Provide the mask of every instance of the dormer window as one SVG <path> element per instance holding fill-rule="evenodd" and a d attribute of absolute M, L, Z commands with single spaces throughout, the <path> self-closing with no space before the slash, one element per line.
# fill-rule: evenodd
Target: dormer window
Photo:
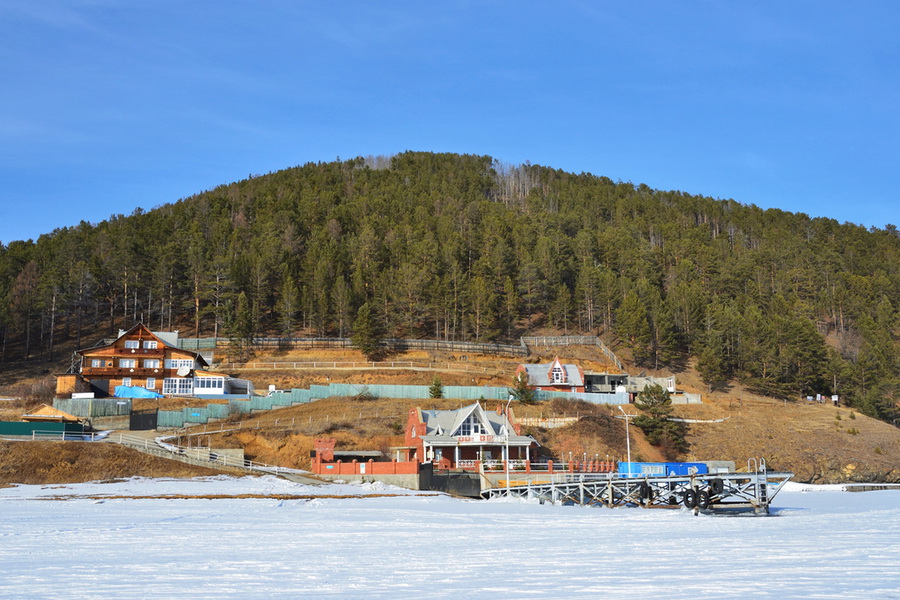
<path fill-rule="evenodd" d="M 458 435 L 463 436 L 477 435 L 486 433 L 486 432 L 482 424 L 474 414 L 470 414 L 461 424 L 458 431 Z"/>
<path fill-rule="evenodd" d="M 565 376 L 565 372 L 561 366 L 557 365 L 552 368 L 551 373 L 551 381 L 555 384 L 560 383 L 565 383 L 566 378 Z"/>

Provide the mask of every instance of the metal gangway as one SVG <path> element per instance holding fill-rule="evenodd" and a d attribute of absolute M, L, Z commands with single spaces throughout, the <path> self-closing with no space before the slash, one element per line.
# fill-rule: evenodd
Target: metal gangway
<path fill-rule="evenodd" d="M 752 511 L 756 514 L 768 514 L 771 501 L 792 477 L 793 473 L 768 471 L 764 459 L 750 458 L 746 472 L 715 473 L 680 475 L 652 475 L 615 473 L 599 474 L 585 474 L 563 473 L 523 482 L 501 481 L 499 486 L 482 491 L 484 498 L 513 497 L 536 499 L 542 503 L 594 505 L 611 507 L 636 506 L 647 508 L 675 508 L 683 505 L 697 513 L 701 512 Z"/>

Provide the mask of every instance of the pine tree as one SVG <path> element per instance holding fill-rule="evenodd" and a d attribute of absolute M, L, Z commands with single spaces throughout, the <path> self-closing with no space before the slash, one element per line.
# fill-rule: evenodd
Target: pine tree
<path fill-rule="evenodd" d="M 280 331 L 283 337 L 291 337 L 295 328 L 296 322 L 295 320 L 299 301 L 299 293 L 292 277 L 288 274 L 284 279 L 281 294 L 278 300 L 276 307 L 279 317 Z"/>
<path fill-rule="evenodd" d="M 432 382 L 431 386 L 429 388 L 429 398 L 436 399 L 443 398 L 443 387 L 441 379 L 439 377 L 435 377 Z"/>
<path fill-rule="evenodd" d="M 382 339 L 382 335 L 380 327 L 369 303 L 365 302 L 358 310 L 356 319 L 353 324 L 352 343 L 358 349 L 370 360 L 375 360 L 380 353 L 380 344 Z"/>
<path fill-rule="evenodd" d="M 530 405 L 536 403 L 536 397 L 535 390 L 529 386 L 527 374 L 523 371 L 516 376 L 513 381 L 513 387 L 508 390 L 515 400 L 523 404 Z"/>
<path fill-rule="evenodd" d="M 618 335 L 625 339 L 633 354 L 635 361 L 640 364 L 648 362 L 650 354 L 650 343 L 652 338 L 648 318 L 648 311 L 635 292 L 629 291 L 626 295 L 616 314 L 616 331 Z"/>
<path fill-rule="evenodd" d="M 670 420 L 672 414 L 671 399 L 670 393 L 659 385 L 655 384 L 646 387 L 638 394 L 634 406 L 645 413 L 634 418 L 633 423 L 643 431 L 649 443 L 655 446 L 661 446 L 668 459 L 674 458 L 678 453 L 683 452 L 687 449 L 686 434 L 686 427 L 683 423 Z"/>
<path fill-rule="evenodd" d="M 238 340 L 238 345 L 242 353 L 252 343 L 253 333 L 253 325 L 252 314 L 246 294 L 242 291 L 238 295 L 233 318 L 232 318 L 230 335 Z"/>

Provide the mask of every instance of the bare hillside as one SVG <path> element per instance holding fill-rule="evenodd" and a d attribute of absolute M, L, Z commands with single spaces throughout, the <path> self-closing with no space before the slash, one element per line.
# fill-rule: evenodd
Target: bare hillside
<path fill-rule="evenodd" d="M 152 456 L 113 443 L 63 442 L 0 441 L 0 486 L 15 484 L 58 484 L 88 481 L 98 481 L 132 477 L 173 477 L 177 478 L 216 475 L 219 471 Z"/>

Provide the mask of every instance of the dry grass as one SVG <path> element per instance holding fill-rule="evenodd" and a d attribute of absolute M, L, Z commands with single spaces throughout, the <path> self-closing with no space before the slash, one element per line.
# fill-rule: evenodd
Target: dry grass
<path fill-rule="evenodd" d="M 217 475 L 220 471 L 148 455 L 113 443 L 0 441 L 0 487 L 12 484 L 57 484 L 111 480 L 135 476 L 146 477 L 171 477 L 182 478 Z"/>
<path fill-rule="evenodd" d="M 13 384 L 0 387 L 0 397 L 6 398 L 0 402 L 0 421 L 20 420 L 21 415 L 26 414 L 36 409 L 42 404 L 51 404 L 55 394 L 55 377 L 44 374 L 24 378 Z"/>
<path fill-rule="evenodd" d="M 251 380 L 258 389 L 266 389 L 271 383 L 280 389 L 305 388 L 313 384 L 322 385 L 334 381 L 375 384 L 429 385 L 437 375 L 444 385 L 471 385 L 502 386 L 511 385 L 515 368 L 524 360 L 530 363 L 547 363 L 558 355 L 565 360 L 576 360 L 584 369 L 617 372 L 598 348 L 574 346 L 559 349 L 533 348 L 533 354 L 526 358 L 466 353 L 413 350 L 415 351 L 394 353 L 381 360 L 385 361 L 448 364 L 459 369 L 471 369 L 467 372 L 447 371 L 386 370 L 382 371 L 335 369 L 303 369 L 287 372 L 280 370 L 230 369 L 234 374 Z M 365 356 L 353 349 L 316 349 L 312 350 L 286 350 L 255 354 L 243 360 L 241 364 L 267 361 L 276 362 L 366 362 Z"/>

